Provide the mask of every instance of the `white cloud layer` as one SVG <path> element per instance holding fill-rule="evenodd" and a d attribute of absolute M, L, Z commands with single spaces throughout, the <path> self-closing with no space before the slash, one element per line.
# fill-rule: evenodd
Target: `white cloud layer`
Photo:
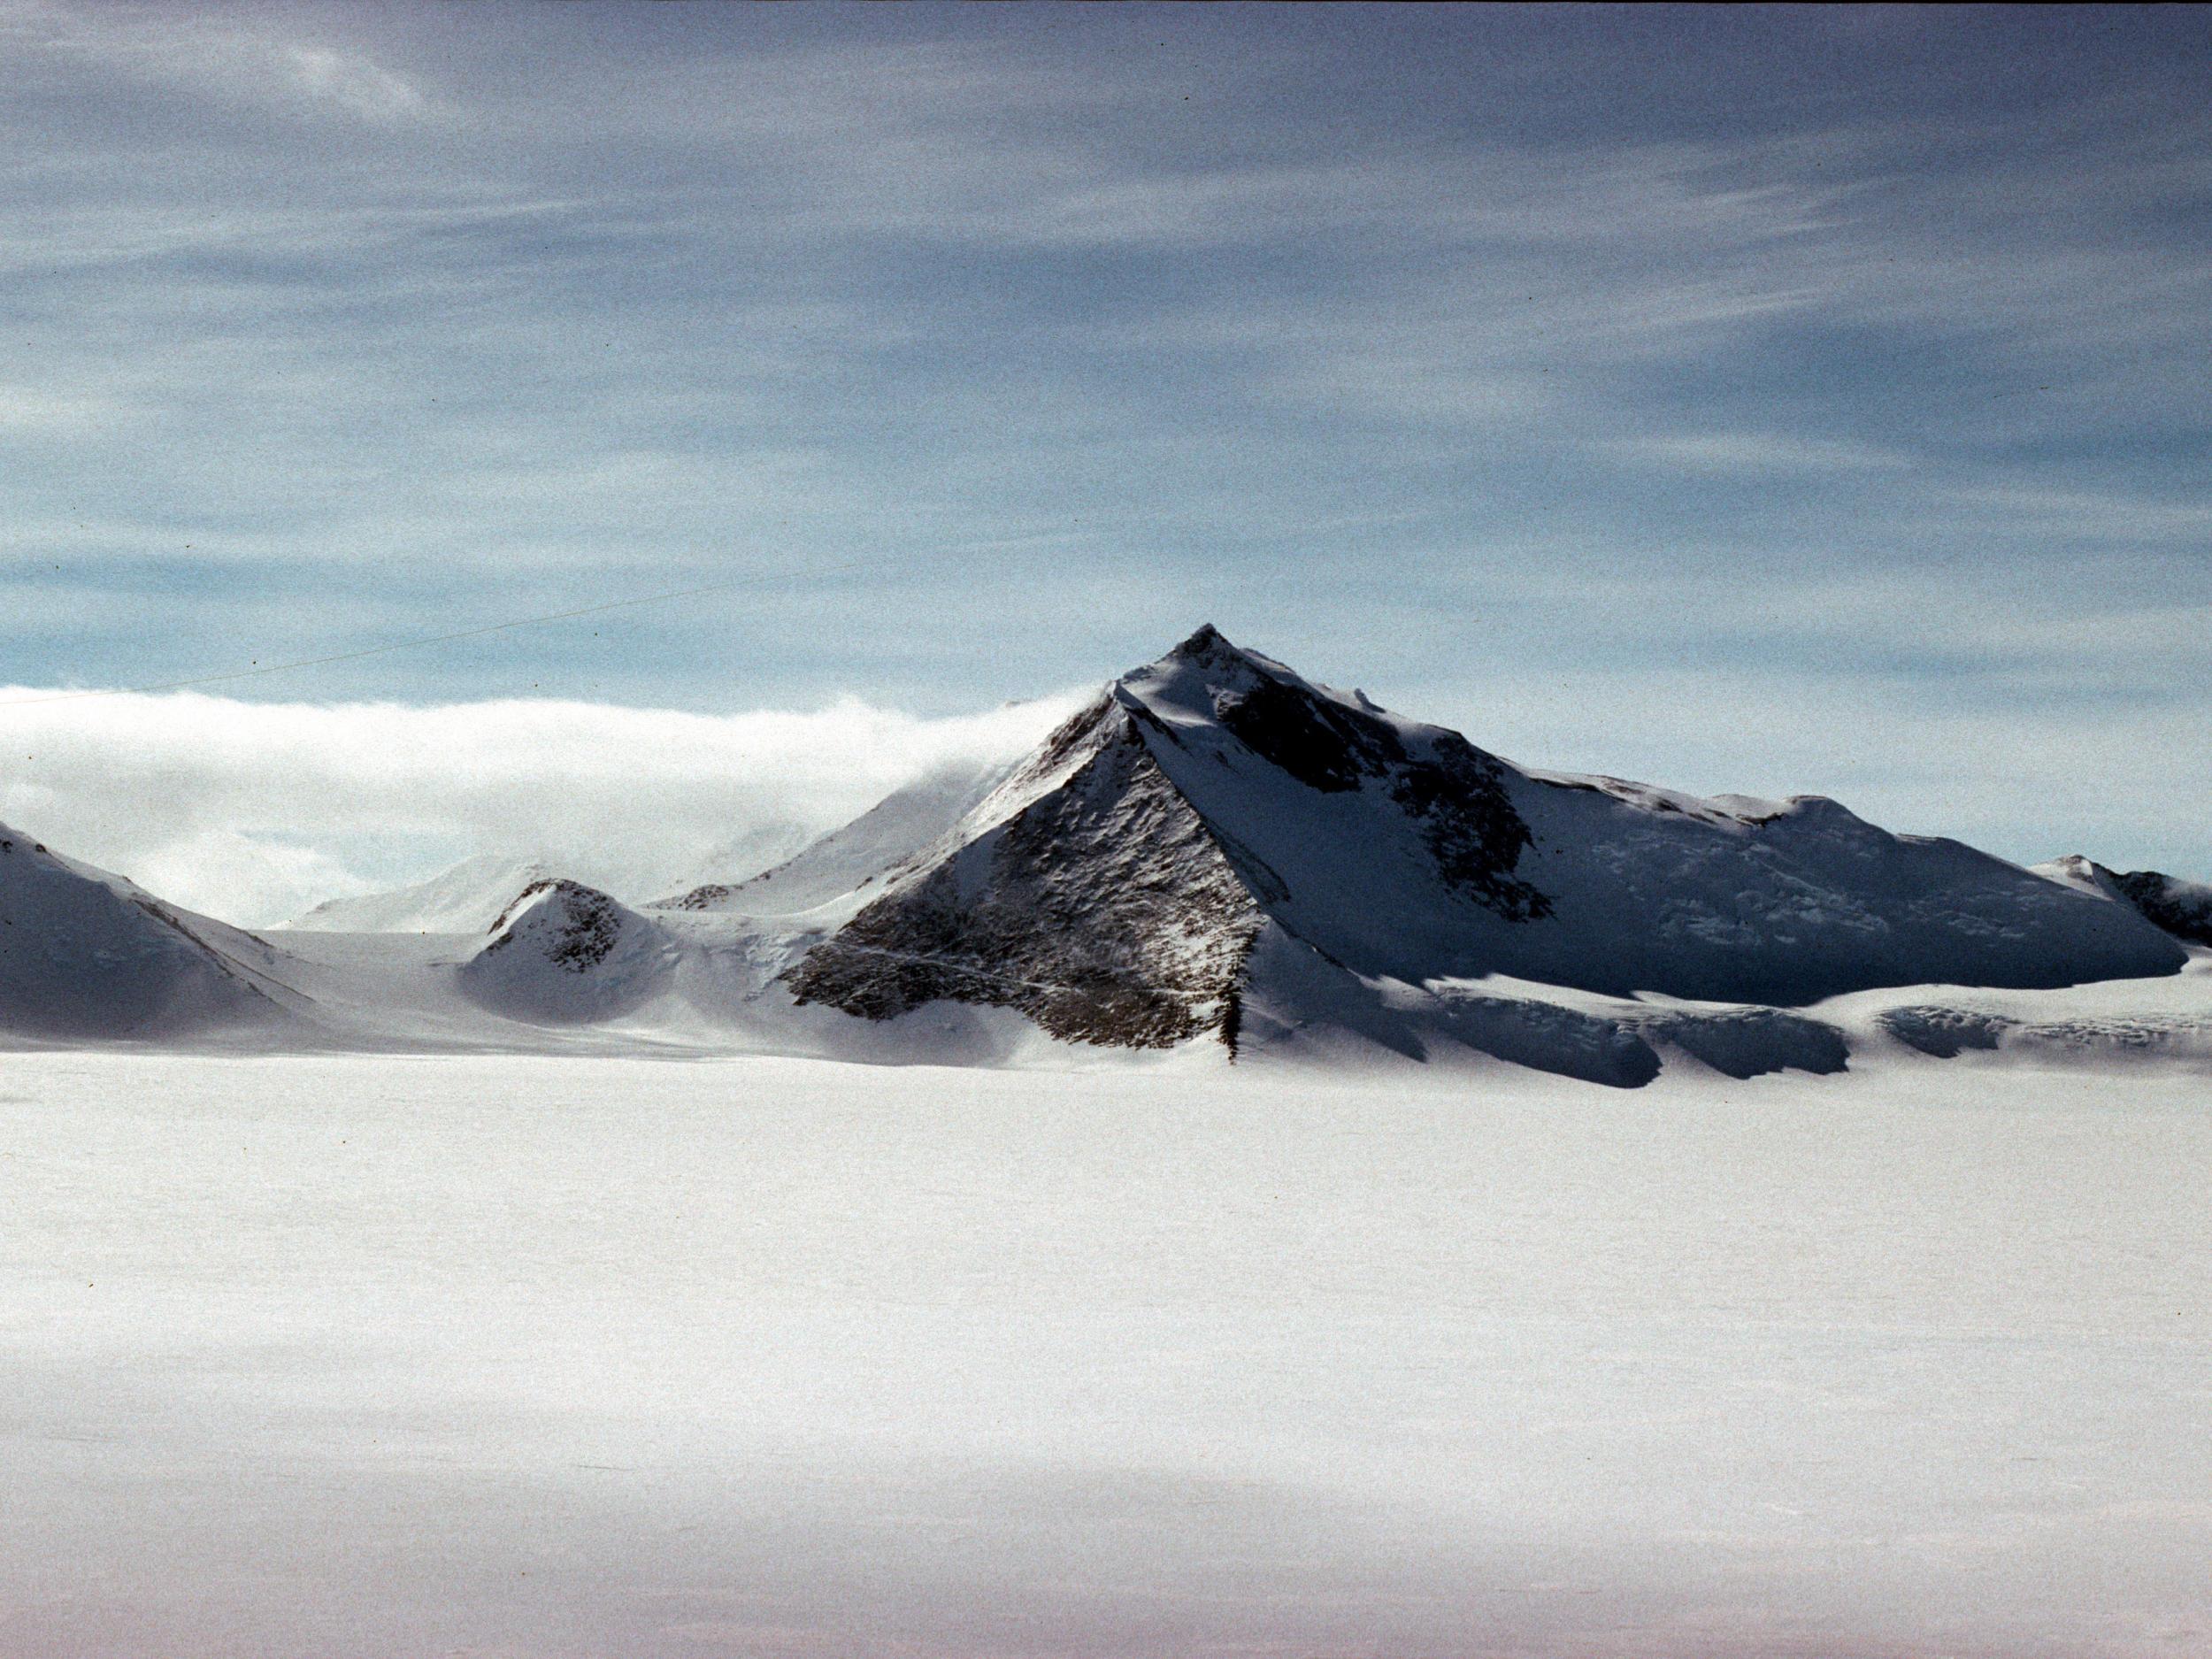
<path fill-rule="evenodd" d="M 521 700 L 448 705 L 257 703 L 187 693 L 9 703 L 48 692 L 0 691 L 0 731 L 10 743 L 0 774 L 0 819 L 67 854 L 121 872 L 185 906 L 250 926 L 281 922 L 321 900 L 411 881 L 480 851 L 535 855 L 637 898 L 704 872 L 717 851 L 761 833 L 832 828 L 900 785 L 940 766 L 1013 757 L 1076 705 L 1076 692 L 965 717 L 926 719 L 848 699 L 816 711 L 764 710 L 719 716 L 565 701 Z"/>

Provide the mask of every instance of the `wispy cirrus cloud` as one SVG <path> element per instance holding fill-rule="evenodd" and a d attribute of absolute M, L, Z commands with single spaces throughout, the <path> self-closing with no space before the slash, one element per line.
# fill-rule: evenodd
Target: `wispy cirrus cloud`
<path fill-rule="evenodd" d="M 1455 12 L 1143 13 L 237 7 L 202 14 L 47 4 L 11 10 L 0 109 L 10 171 L 0 460 L 12 486 L 1 643 L 26 681 L 155 683 L 242 656 L 288 657 L 731 576 L 774 578 L 759 598 L 318 674 L 302 694 L 459 703 L 534 690 L 664 707 L 816 706 L 848 690 L 941 713 L 1141 661 L 1202 618 L 1448 688 L 1501 666 L 1529 684 L 1582 672 L 1597 649 L 1648 663 L 1710 658 L 1716 569 L 1786 618 L 1826 568 L 1971 595 L 1988 628 L 2072 583 L 2146 616 L 2186 615 L 2201 598 L 2205 454 L 2207 117 L 2185 71 L 2187 18 L 2147 12 L 2098 32 L 2037 19 L 1608 16 Z M 1770 629 L 1746 645 L 1763 675 L 1888 677 L 1917 663 L 1931 696 L 2028 697 L 1998 648 L 1930 657 L 1908 615 L 1857 610 L 1850 632 Z M 1520 628 L 1517 581 L 1533 567 L 1573 600 L 1566 624 Z M 2164 669 L 2108 646 L 2101 672 L 2131 695 L 2165 695 Z M 1433 626 L 1406 626 L 1406 595 L 1440 609 Z"/>
<path fill-rule="evenodd" d="M 170 88 L 236 105 L 345 115 L 380 122 L 424 113 L 429 104 L 419 83 L 381 65 L 369 50 L 329 34 L 294 34 L 292 24 L 312 18 L 306 12 L 290 22 L 273 13 L 182 12 L 142 4 L 88 8 L 39 0 L 13 0 L 0 11 L 0 35 L 22 51 L 75 62 L 151 86 Z M 342 20 L 326 12 L 319 20 L 327 27 Z"/>
<path fill-rule="evenodd" d="M 1710 472 L 1814 472 L 1901 468 L 1910 464 L 1901 455 L 1870 444 L 1769 433 L 1736 432 L 1685 434 L 1619 441 L 1616 448 L 1631 457 L 1659 465 Z"/>

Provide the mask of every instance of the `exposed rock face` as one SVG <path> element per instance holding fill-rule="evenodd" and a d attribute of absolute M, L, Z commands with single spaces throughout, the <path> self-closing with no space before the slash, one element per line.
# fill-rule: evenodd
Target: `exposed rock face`
<path fill-rule="evenodd" d="M 1137 725 L 1123 710 L 1102 702 L 1065 724 L 1008 787 L 1023 792 L 1064 772 L 1068 776 L 912 880 L 868 906 L 788 976 L 795 997 L 882 1019 L 936 999 L 1015 1008 L 1061 1039 L 1134 1047 L 1168 1047 L 1210 1030 L 1234 1047 L 1239 978 L 1263 912 L 1202 820 L 1155 764 Z"/>
<path fill-rule="evenodd" d="M 1535 920 L 1551 914 L 1551 901 L 1532 885 L 1511 873 L 1533 836 L 1505 791 L 1502 764 L 1452 733 L 1437 738 L 1430 760 L 1402 759 L 1393 768 L 1392 794 L 1421 825 L 1441 875 L 1459 892 L 1510 921 Z"/>
<path fill-rule="evenodd" d="M 1901 1041 L 1923 1053 L 1939 1058 L 1954 1058 L 1967 1050 L 1995 1050 L 2016 1023 L 2001 1016 L 1939 1005 L 1914 1005 L 1887 1010 L 1878 1018 L 1882 1027 Z"/>

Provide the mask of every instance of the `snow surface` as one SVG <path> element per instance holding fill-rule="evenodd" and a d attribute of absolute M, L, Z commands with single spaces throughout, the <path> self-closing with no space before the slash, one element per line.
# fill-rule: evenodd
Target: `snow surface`
<path fill-rule="evenodd" d="M 2004 1049 L 1938 1065 L 1895 1048 L 1839 1077 L 1730 1080 L 1682 1068 L 1628 1095 L 1521 1071 L 1307 1074 L 1164 1060 L 1080 1072 L 869 1068 L 806 1061 L 18 1054 L 0 1087 L 1 1648 L 12 1659 L 692 1658 L 695 1655 L 1299 1655 L 1305 1659 L 2192 1659 L 2212 1649 L 2211 1110 L 2199 1076 L 2049 1066 Z"/>

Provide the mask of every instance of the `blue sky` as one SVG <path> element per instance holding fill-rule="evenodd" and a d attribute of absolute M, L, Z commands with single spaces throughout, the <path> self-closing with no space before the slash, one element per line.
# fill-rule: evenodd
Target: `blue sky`
<path fill-rule="evenodd" d="M 2201 11 L 527 7 L 76 7 L 0 4 L 0 111 L 7 161 L 0 334 L 0 678 L 27 687 L 143 685 L 723 580 L 731 593 L 240 684 L 245 703 L 560 698 L 720 715 L 859 701 L 939 717 L 1057 691 L 1150 657 L 1200 621 L 1531 763 L 1633 773 L 1693 788 L 1832 792 L 1896 827 L 1964 834 L 2021 858 L 2073 849 L 2212 875 L 2200 770 L 2212 703 L 2212 495 L 2205 486 L 2212 362 L 2212 15 Z"/>

